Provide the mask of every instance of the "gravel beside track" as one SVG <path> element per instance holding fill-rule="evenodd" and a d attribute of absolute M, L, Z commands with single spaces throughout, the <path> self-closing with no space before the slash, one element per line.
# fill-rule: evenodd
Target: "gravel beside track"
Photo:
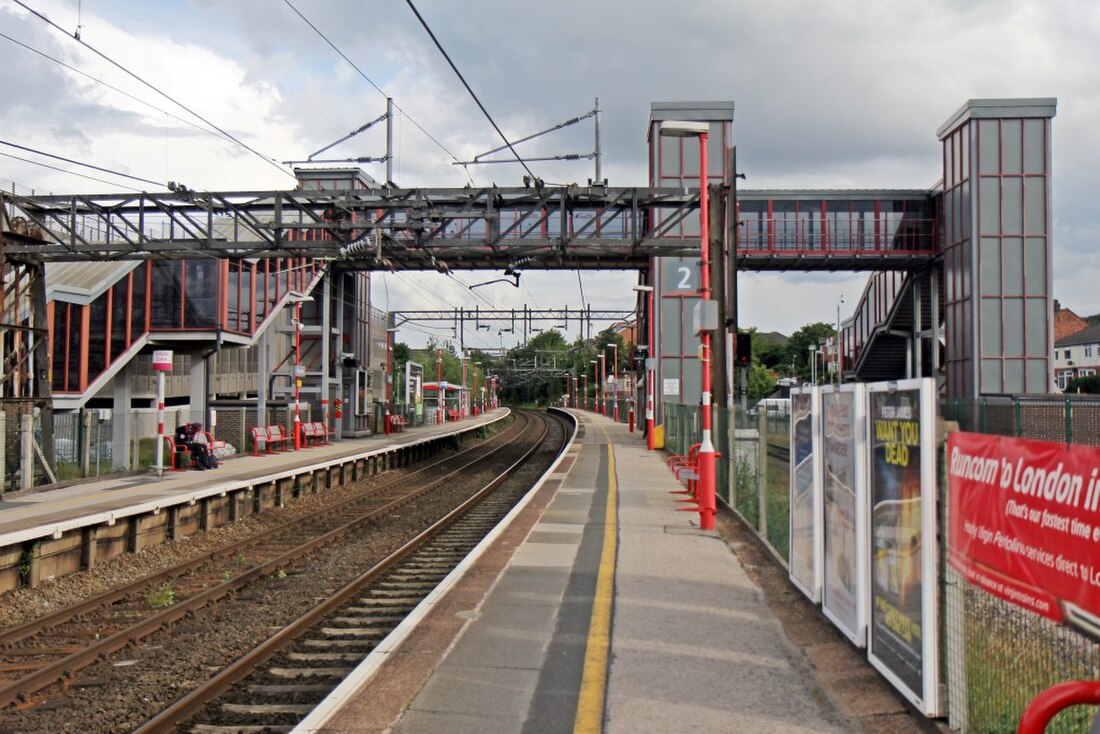
<path fill-rule="evenodd" d="M 475 466 L 462 476 L 365 527 L 362 531 L 244 589 L 237 595 L 182 619 L 170 630 L 153 635 L 106 660 L 80 671 L 65 694 L 30 710 L 0 710 L 0 732 L 130 732 L 168 704 L 277 631 L 418 533 L 475 491 L 486 472 Z M 151 548 L 140 554 L 123 556 L 94 569 L 65 577 L 35 589 L 20 590 L 0 598 L 0 625 L 8 627 L 196 556 L 205 555 L 268 526 L 281 524 L 336 500 L 346 493 L 361 490 L 364 482 L 306 497 L 289 505 L 206 533 Z M 366 480 L 369 484 L 389 481 L 403 469 Z M 232 575 L 243 571 L 227 560 L 224 574 Z M 528 482 L 542 474 L 532 468 Z"/>

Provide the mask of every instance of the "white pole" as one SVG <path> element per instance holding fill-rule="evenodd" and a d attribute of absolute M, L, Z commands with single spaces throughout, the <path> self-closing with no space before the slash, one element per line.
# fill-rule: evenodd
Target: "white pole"
<path fill-rule="evenodd" d="M 158 370 L 157 375 L 157 411 L 158 431 L 155 454 L 156 460 L 154 468 L 155 472 L 158 477 L 163 476 L 164 471 L 163 458 L 164 420 L 165 380 L 165 372 Z"/>

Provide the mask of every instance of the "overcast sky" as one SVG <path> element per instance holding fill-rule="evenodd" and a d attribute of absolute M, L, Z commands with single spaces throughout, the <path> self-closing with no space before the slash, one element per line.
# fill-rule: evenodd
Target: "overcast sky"
<path fill-rule="evenodd" d="M 587 112 L 600 97 L 605 175 L 614 187 L 646 184 L 646 120 L 653 100 L 734 100 L 734 135 L 745 188 L 929 188 L 940 179 L 941 156 L 935 132 L 969 97 L 1058 97 L 1053 127 L 1054 281 L 1056 298 L 1082 315 L 1100 313 L 1100 264 L 1092 255 L 1100 232 L 1094 190 L 1100 163 L 1100 43 L 1100 4 L 1090 0 L 882 0 L 878 2 L 702 0 L 676 4 L 646 0 L 527 2 L 520 0 L 415 0 L 416 5 L 502 130 L 513 139 Z M 24 0 L 66 30 L 110 56 L 272 160 L 299 159 L 384 112 L 385 98 L 280 0 Z M 178 120 L 204 125 L 8 0 L 0 0 L 0 32 L 126 91 L 148 107 L 0 37 L 6 88 L 0 98 L 0 138 L 157 181 L 180 181 L 197 190 L 290 188 L 294 179 L 247 151 Z M 499 139 L 402 0 L 291 0 L 297 8 L 401 108 L 395 131 L 395 180 L 401 186 L 461 186 L 469 181 L 450 155 L 466 160 L 499 144 Z M 470 290 L 463 286 L 489 280 L 492 274 L 466 272 L 456 278 L 410 273 L 376 276 L 375 304 L 382 309 L 442 309 L 457 305 L 559 307 L 589 302 L 594 308 L 632 309 L 635 273 L 523 273 L 520 290 L 501 284 Z M 810 321 L 835 321 L 838 297 L 846 318 L 865 286 L 860 274 L 743 275 L 740 323 L 787 333 Z M 62 193 L 118 191 L 106 185 L 0 156 L 0 184 Z M 588 152 L 593 148 L 591 123 L 583 123 L 521 147 L 527 157 Z M 531 164 L 549 182 L 584 182 L 593 176 L 592 162 Z M 382 156 L 385 135 L 379 127 L 332 151 L 335 156 Z M 475 184 L 519 185 L 522 168 L 503 165 L 468 168 Z M 510 346 L 512 336 L 466 333 L 469 346 Z M 411 344 L 424 340 L 424 331 L 398 334 Z M 0 145 L 0 154 L 37 157 Z M 367 171 L 381 181 L 385 171 L 380 164 Z"/>

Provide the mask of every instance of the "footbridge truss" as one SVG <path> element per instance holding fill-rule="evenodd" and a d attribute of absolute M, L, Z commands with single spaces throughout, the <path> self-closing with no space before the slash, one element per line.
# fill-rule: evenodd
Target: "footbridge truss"
<path fill-rule="evenodd" d="M 349 268 L 369 270 L 534 269 L 587 269 L 647 267 L 650 256 L 685 255 L 698 250 L 698 242 L 672 235 L 698 206 L 698 194 L 678 189 L 545 186 L 524 188 L 403 189 L 389 188 L 336 191 L 276 191 L 221 193 L 184 190 L 126 195 L 52 196 L 11 196 L 6 198 L 41 236 L 41 242 L 24 239 L 7 244 L 7 257 L 45 261 L 183 259 L 199 256 L 260 258 L 291 256 L 341 260 Z"/>
<path fill-rule="evenodd" d="M 363 270 L 502 270 L 511 277 L 522 269 L 647 269 L 653 257 L 698 257 L 698 189 L 544 185 L 519 188 L 403 189 L 389 187 L 332 191 L 197 192 L 180 187 L 170 192 L 73 196 L 1 196 L 0 204 L 9 203 L 25 221 L 23 231 L 35 236 L 7 237 L 6 257 L 27 262 L 150 259 L 302 257 L 337 260 L 342 267 Z M 799 192 L 817 209 L 812 220 L 773 212 L 782 193 L 742 191 L 740 199 L 731 186 L 710 186 L 711 211 L 739 211 L 735 262 L 738 270 L 918 270 L 939 255 L 933 221 L 886 213 L 869 224 L 851 224 L 846 200 L 867 192 L 828 193 L 845 205 L 844 221 L 823 220 L 824 198 L 819 192 Z M 734 241 L 732 225 L 711 228 L 721 246 Z M 927 192 L 902 192 L 914 199 L 926 199 Z"/>

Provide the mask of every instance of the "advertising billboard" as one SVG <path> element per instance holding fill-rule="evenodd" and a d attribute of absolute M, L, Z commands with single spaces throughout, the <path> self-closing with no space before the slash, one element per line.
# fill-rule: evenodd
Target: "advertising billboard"
<path fill-rule="evenodd" d="M 822 492 L 820 434 L 818 423 L 820 411 L 820 388 L 793 388 L 791 392 L 790 445 L 790 478 L 789 575 L 792 583 L 814 602 L 820 601 L 821 566 L 822 562 L 820 509 Z"/>
<path fill-rule="evenodd" d="M 822 534 L 823 538 L 822 607 L 824 614 L 858 647 L 865 647 L 869 591 L 866 577 L 869 536 L 867 520 L 866 445 L 864 426 L 866 392 L 863 384 L 850 384 L 836 388 L 825 386 L 821 392 L 823 475 Z"/>
<path fill-rule="evenodd" d="M 867 420 L 869 452 L 870 612 L 868 635 L 868 660 L 925 715 L 938 715 L 938 626 L 936 618 L 936 571 L 934 383 L 930 378 L 868 385 Z"/>
<path fill-rule="evenodd" d="M 968 581 L 990 593 L 1057 622 L 1067 621 L 1094 633 L 1100 629 L 1100 525 L 1100 447 L 1066 444 L 954 431 L 948 438 L 947 462 L 950 521 L 948 532 L 948 560 Z"/>

